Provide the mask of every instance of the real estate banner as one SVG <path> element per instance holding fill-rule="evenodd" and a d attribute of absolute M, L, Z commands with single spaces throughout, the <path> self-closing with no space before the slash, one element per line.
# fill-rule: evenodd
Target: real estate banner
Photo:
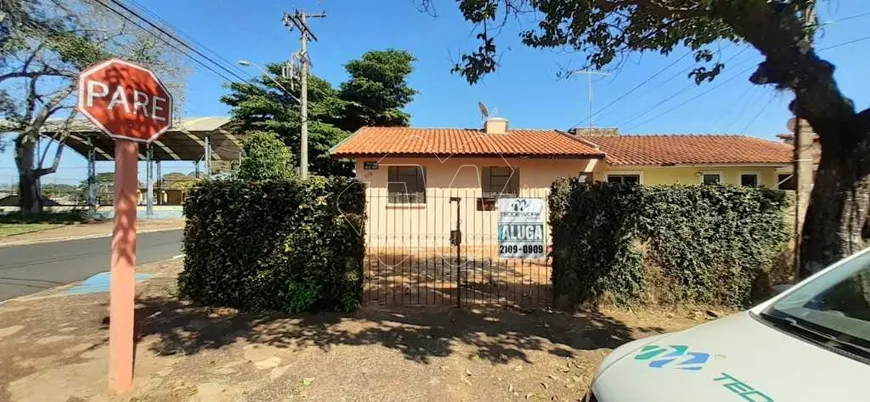
<path fill-rule="evenodd" d="M 544 230 L 544 199 L 538 198 L 500 198 L 498 202 L 499 220 L 498 225 L 499 257 L 503 259 L 536 259 L 545 257 Z"/>

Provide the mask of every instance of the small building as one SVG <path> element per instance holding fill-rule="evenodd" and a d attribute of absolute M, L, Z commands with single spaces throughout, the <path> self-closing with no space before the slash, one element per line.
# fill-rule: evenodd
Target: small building
<path fill-rule="evenodd" d="M 777 188 L 791 175 L 792 149 L 790 145 L 747 136 L 733 135 L 636 135 L 582 136 L 576 137 L 606 154 L 605 161 L 596 168 L 594 175 L 595 181 L 628 182 L 648 185 L 669 184 L 726 184 L 759 187 Z"/>
<path fill-rule="evenodd" d="M 330 151 L 334 158 L 355 158 L 356 178 L 367 185 L 367 241 L 371 245 L 410 247 L 448 247 L 450 231 L 459 227 L 463 233 L 465 244 L 479 245 L 497 243 L 497 221 L 496 200 L 501 197 L 547 198 L 552 182 L 560 177 L 584 177 L 589 181 L 601 181 L 644 184 L 727 184 L 775 188 L 791 170 L 792 149 L 789 145 L 746 136 L 728 135 L 588 135 L 552 130 L 509 129 L 506 118 L 489 118 L 481 129 L 387 127 L 363 127 Z"/>

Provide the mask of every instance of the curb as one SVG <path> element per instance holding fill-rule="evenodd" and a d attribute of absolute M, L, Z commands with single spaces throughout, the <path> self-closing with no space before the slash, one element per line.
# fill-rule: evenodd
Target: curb
<path fill-rule="evenodd" d="M 99 233 L 101 234 L 96 234 L 77 236 L 56 237 L 21 241 L 15 241 L 3 243 L 0 243 L 0 248 L 12 246 L 18 246 L 34 244 L 80 240 L 90 239 L 106 237 L 111 237 L 112 233 Z M 137 231 L 137 234 L 151 233 L 155 232 L 179 230 L 184 230 L 182 226 L 177 228 L 161 228 L 139 231 Z"/>
<path fill-rule="evenodd" d="M 19 303 L 57 297 L 72 296 L 61 293 L 64 290 L 70 289 L 84 282 L 84 280 L 79 280 L 60 285 L 33 293 L 12 298 L 0 301 L 0 307 L 2 307 L 8 303 Z M 185 254 L 179 254 L 165 260 L 152 262 L 155 263 L 166 261 L 177 260 L 183 258 Z M 154 276 L 143 281 L 142 282 L 144 283 L 159 276 Z"/>

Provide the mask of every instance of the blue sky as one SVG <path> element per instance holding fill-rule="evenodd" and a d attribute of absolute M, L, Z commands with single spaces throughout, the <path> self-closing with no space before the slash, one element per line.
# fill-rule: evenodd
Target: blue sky
<path fill-rule="evenodd" d="M 320 40 L 309 47 L 314 66 L 312 72 L 336 84 L 348 78 L 342 65 L 371 49 L 395 48 L 409 50 L 417 59 L 409 84 L 420 92 L 406 109 L 412 116 L 413 127 L 478 127 L 481 122 L 476 102 L 482 101 L 517 128 L 567 128 L 582 122 L 586 126 L 589 108 L 586 77 L 559 78 L 555 75 L 566 66 L 582 67 L 583 56 L 558 50 L 529 49 L 521 44 L 516 33 L 529 22 L 513 23 L 502 32 L 498 42 L 503 53 L 499 71 L 473 87 L 449 70 L 462 52 L 478 47 L 472 27 L 462 19 L 454 0 L 435 0 L 437 18 L 416 9 L 417 0 L 363 0 L 249 1 L 219 0 L 136 0 L 186 35 L 232 62 L 245 58 L 259 64 L 283 60 L 298 49 L 298 32 L 288 32 L 281 22 L 281 13 L 300 7 L 310 12 L 327 11 L 327 19 L 311 20 L 310 25 Z M 748 84 L 748 71 L 706 94 L 700 94 L 761 61 L 756 51 L 733 45 L 722 48 L 721 59 L 730 61 L 717 81 L 688 89 L 690 80 L 680 73 L 693 65 L 691 56 L 680 60 L 651 81 L 594 118 L 595 126 L 617 127 L 624 133 L 738 133 L 773 139 L 776 134 L 784 132 L 791 95 Z M 687 51 L 680 48 L 667 57 L 656 54 L 632 55 L 620 70 L 595 80 L 595 109 L 601 108 L 684 55 Z M 870 107 L 870 82 L 865 75 L 870 39 L 821 52 L 823 57 L 837 65 L 836 76 L 843 91 L 862 109 Z M 834 1 L 820 7 L 821 21 L 832 21 L 816 39 L 819 49 L 868 36 L 870 15 L 839 21 L 835 21 L 870 11 L 870 4 L 854 1 Z M 186 116 L 226 115 L 229 109 L 218 100 L 225 91 L 220 77 L 192 63 L 184 109 Z M 85 160 L 69 150 L 64 156 L 59 174 L 47 177 L 44 182 L 77 182 L 85 177 Z M 14 180 L 15 169 L 9 149 L 0 156 L 0 184 Z M 165 163 L 163 171 L 193 171 L 192 162 Z M 111 171 L 111 163 L 100 163 L 98 171 Z M 678 92 L 670 101 L 652 108 Z M 252 66 L 247 73 L 256 74 Z"/>

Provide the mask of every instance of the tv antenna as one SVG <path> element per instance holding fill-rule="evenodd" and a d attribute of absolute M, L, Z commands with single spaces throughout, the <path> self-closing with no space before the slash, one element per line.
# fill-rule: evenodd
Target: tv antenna
<path fill-rule="evenodd" d="M 574 71 L 575 74 L 581 74 L 587 76 L 588 84 L 588 92 L 589 114 L 589 129 L 591 133 L 593 126 L 593 103 L 594 99 L 593 92 L 593 75 L 601 76 L 605 76 L 610 75 L 609 73 L 584 69 L 586 70 L 582 70 Z"/>

